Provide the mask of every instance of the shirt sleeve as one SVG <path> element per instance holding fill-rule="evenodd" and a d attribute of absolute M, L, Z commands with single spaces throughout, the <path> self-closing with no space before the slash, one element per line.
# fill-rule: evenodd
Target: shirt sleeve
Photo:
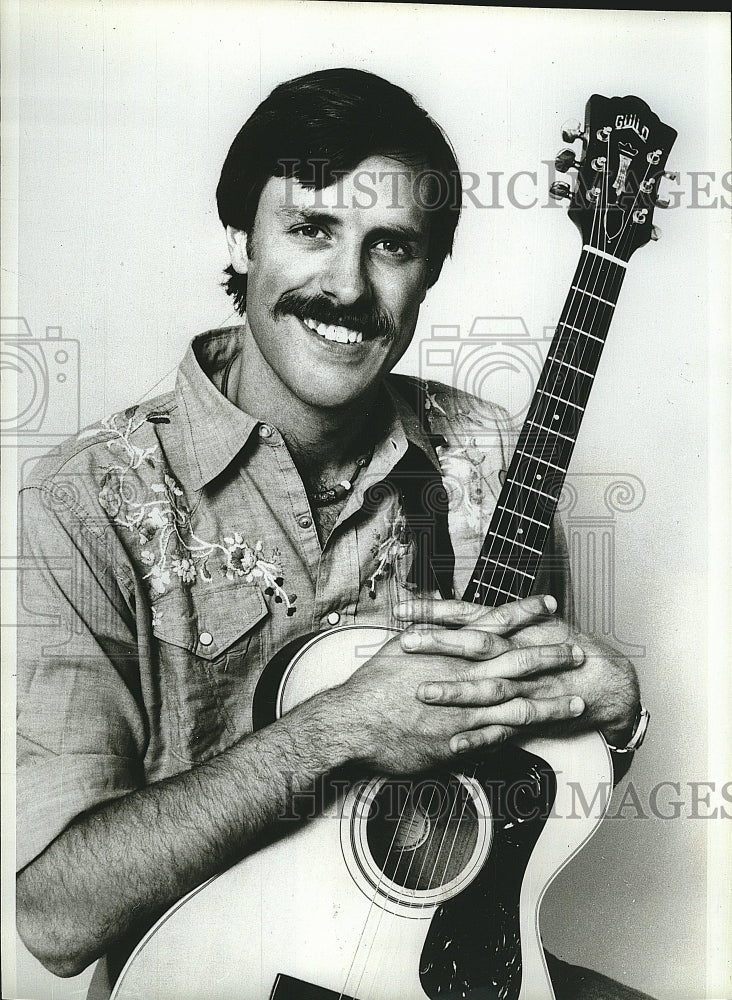
<path fill-rule="evenodd" d="M 26 487 L 20 494 L 19 517 L 17 737 L 17 869 L 25 867 L 80 814 L 103 802 L 119 797 L 141 786 L 146 730 L 141 704 L 133 589 L 121 586 L 124 551 L 111 527 L 94 524 L 47 487 Z"/>

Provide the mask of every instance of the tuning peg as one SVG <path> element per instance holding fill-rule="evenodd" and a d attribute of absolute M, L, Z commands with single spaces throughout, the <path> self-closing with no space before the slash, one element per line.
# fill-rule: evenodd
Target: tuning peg
<path fill-rule="evenodd" d="M 663 170 L 663 176 L 672 181 L 677 182 L 680 176 L 679 172 L 675 171 L 667 171 Z"/>
<path fill-rule="evenodd" d="M 657 241 L 661 238 L 662 234 L 662 230 L 658 227 L 656 225 L 652 225 L 650 235 L 651 241 Z"/>
<path fill-rule="evenodd" d="M 654 202 L 655 206 L 662 209 L 668 208 L 670 204 L 670 200 L 666 198 L 655 197 Z"/>
<path fill-rule="evenodd" d="M 572 142 L 584 136 L 585 132 L 584 126 L 577 119 L 570 119 L 563 124 L 562 129 L 562 139 L 566 142 Z"/>
<path fill-rule="evenodd" d="M 551 184 L 549 188 L 550 196 L 556 200 L 571 199 L 572 195 L 569 183 L 557 181 Z"/>
<path fill-rule="evenodd" d="M 563 173 L 572 168 L 577 168 L 579 165 L 574 152 L 572 149 L 567 148 L 560 151 L 555 158 L 554 162 L 556 170 Z"/>

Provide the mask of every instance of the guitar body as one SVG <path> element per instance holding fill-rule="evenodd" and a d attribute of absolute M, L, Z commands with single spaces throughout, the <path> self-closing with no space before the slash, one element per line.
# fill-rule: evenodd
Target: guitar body
<path fill-rule="evenodd" d="M 119 979 L 111 1000 L 339 1000 L 407 1000 L 467 996 L 506 1000 L 552 1000 L 553 992 L 547 975 L 538 928 L 538 907 L 548 884 L 598 827 L 613 783 L 609 750 L 599 735 L 587 734 L 569 739 L 535 740 L 491 754 L 474 771 L 421 775 L 414 780 L 375 778 L 335 781 L 316 804 L 313 796 L 301 795 L 295 803 L 301 817 L 282 820 L 283 835 L 185 897 L 159 921 L 135 950 Z M 268 665 L 255 696 L 255 717 L 263 725 L 268 706 L 274 719 L 317 692 L 341 683 L 395 633 L 384 628 L 343 627 L 299 641 L 299 651 L 285 650 Z M 579 791 L 593 807 L 584 815 Z"/>

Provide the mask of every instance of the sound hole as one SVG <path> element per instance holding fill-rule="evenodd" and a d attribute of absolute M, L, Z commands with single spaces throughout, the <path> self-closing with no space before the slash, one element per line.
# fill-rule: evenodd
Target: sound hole
<path fill-rule="evenodd" d="M 366 838 L 369 850 L 376 865 L 394 883 L 410 890 L 428 890 L 442 886 L 459 876 L 470 861 L 475 850 L 478 836 L 478 817 L 470 790 L 456 777 L 442 781 L 433 778 L 417 783 L 387 780 L 375 796 L 368 812 Z"/>

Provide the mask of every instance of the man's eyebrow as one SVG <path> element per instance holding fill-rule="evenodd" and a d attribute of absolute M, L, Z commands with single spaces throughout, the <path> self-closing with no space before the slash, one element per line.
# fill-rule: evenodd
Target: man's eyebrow
<path fill-rule="evenodd" d="M 412 226 L 399 224 L 381 225 L 374 229 L 371 234 L 372 237 L 381 237 L 387 239 L 396 239 L 404 242 L 408 242 L 416 245 L 420 245 L 428 240 L 428 233 Z"/>
<path fill-rule="evenodd" d="M 334 228 L 342 226 L 343 220 L 337 216 L 316 208 L 304 207 L 282 206 L 277 209 L 277 214 L 291 223 L 304 223 L 329 226 Z M 376 227 L 368 234 L 373 238 L 393 239 L 411 243 L 419 246 L 428 240 L 428 233 L 418 228 L 408 225 L 395 223 Z"/>
<path fill-rule="evenodd" d="M 305 222 L 313 224 L 321 224 L 333 226 L 340 226 L 342 223 L 337 217 L 321 210 L 307 207 L 297 207 L 283 206 L 277 209 L 277 214 L 291 222 Z"/>

